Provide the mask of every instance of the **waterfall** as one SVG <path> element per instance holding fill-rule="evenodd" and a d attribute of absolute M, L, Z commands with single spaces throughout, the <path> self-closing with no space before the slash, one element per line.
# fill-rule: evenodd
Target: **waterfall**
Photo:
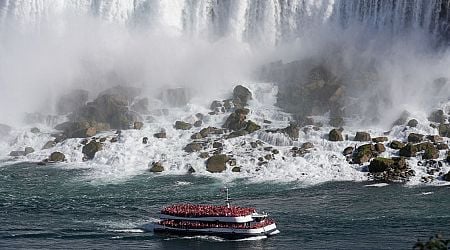
<path fill-rule="evenodd" d="M 273 45 L 283 41 L 307 34 L 309 30 L 326 23 L 347 27 L 352 24 L 359 24 L 371 29 L 388 31 L 392 34 L 396 34 L 413 29 L 420 29 L 434 35 L 449 38 L 450 0 L 270 0 L 264 1 L 248 0 L 105 0 L 4 0 L 0 2 L 0 29 L 7 30 L 16 28 L 38 30 L 44 26 L 63 25 L 70 16 L 86 15 L 98 18 L 107 22 L 114 22 L 128 27 L 148 29 L 162 28 L 170 30 L 177 34 L 208 37 L 213 39 L 218 37 L 231 36 L 238 40 L 253 43 L 261 42 Z"/>

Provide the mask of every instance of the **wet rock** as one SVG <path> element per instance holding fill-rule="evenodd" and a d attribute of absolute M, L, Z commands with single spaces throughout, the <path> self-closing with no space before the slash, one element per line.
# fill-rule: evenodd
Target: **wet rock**
<path fill-rule="evenodd" d="M 264 159 L 269 160 L 267 161 L 272 160 L 272 155 L 270 154 L 266 154 L 264 157 Z"/>
<path fill-rule="evenodd" d="M 251 147 L 253 148 L 257 148 L 258 144 L 255 142 L 250 142 Z"/>
<path fill-rule="evenodd" d="M 192 128 L 192 124 L 186 122 L 180 121 L 176 121 L 174 127 L 175 129 L 182 130 L 188 130 Z"/>
<path fill-rule="evenodd" d="M 159 138 L 159 139 L 163 138 L 167 138 L 166 132 L 158 132 L 160 133 L 156 133 L 153 135 L 155 138 Z"/>
<path fill-rule="evenodd" d="M 236 131 L 232 132 L 224 137 L 226 138 L 224 139 L 230 139 L 238 137 L 247 135 L 249 133 L 245 130 L 239 130 L 241 131 Z"/>
<path fill-rule="evenodd" d="M 395 141 L 392 141 L 389 145 L 390 148 L 395 149 L 400 149 L 404 147 L 405 145 L 405 144 L 399 141 L 393 140 Z"/>
<path fill-rule="evenodd" d="M 429 121 L 439 123 L 443 123 L 445 122 L 445 118 L 444 111 L 442 110 L 437 110 L 433 112 L 432 112 L 428 118 Z"/>
<path fill-rule="evenodd" d="M 30 132 L 34 134 L 40 133 L 40 129 L 36 127 L 34 127 L 30 129 Z"/>
<path fill-rule="evenodd" d="M 234 113 L 230 114 L 230 115 L 226 120 L 223 126 L 225 128 L 227 128 L 236 131 L 243 129 L 247 126 L 247 123 L 245 122 L 246 116 L 247 115 L 249 111 L 246 109 L 236 109 Z"/>
<path fill-rule="evenodd" d="M 354 140 L 357 141 L 371 141 L 371 137 L 369 133 L 365 132 L 357 132 L 355 137 Z"/>
<path fill-rule="evenodd" d="M 25 152 L 25 155 L 31 154 L 31 153 L 35 152 L 34 148 L 30 147 L 25 147 L 24 154 Z"/>
<path fill-rule="evenodd" d="M 439 135 L 443 137 L 450 137 L 450 124 L 440 124 L 438 127 Z"/>
<path fill-rule="evenodd" d="M 185 146 L 184 151 L 189 153 L 201 151 L 203 148 L 202 144 L 200 143 L 192 142 L 194 143 L 190 143 Z"/>
<path fill-rule="evenodd" d="M 248 102 L 248 101 L 252 99 L 252 95 L 249 89 L 241 85 L 237 85 L 233 90 L 233 101 L 235 105 L 235 106 L 239 106 L 243 107 L 247 106 Z"/>
<path fill-rule="evenodd" d="M 353 162 L 357 164 L 361 164 L 367 162 L 373 157 L 376 155 L 374 145 L 370 144 L 364 144 L 366 145 L 362 145 L 357 148 L 356 151 L 353 156 Z"/>
<path fill-rule="evenodd" d="M 90 160 L 94 158 L 96 153 L 101 150 L 102 150 L 102 144 L 93 140 L 92 140 L 82 148 L 82 152 L 85 156 L 85 159 Z"/>
<path fill-rule="evenodd" d="M 99 131 L 108 130 L 109 128 L 108 124 L 94 122 L 82 121 L 76 122 L 72 122 L 68 121 L 70 122 L 65 122 L 56 126 L 55 125 L 55 129 L 60 130 L 62 130 L 65 137 L 68 138 L 83 138 L 95 136 L 98 130 Z"/>
<path fill-rule="evenodd" d="M 110 142 L 113 143 L 118 142 L 118 137 L 114 137 L 110 139 Z"/>
<path fill-rule="evenodd" d="M 149 143 L 148 142 L 148 137 L 143 137 L 142 139 L 142 143 L 145 144 Z"/>
<path fill-rule="evenodd" d="M 189 166 L 188 171 L 189 174 L 192 174 L 196 172 L 196 170 L 191 166 Z"/>
<path fill-rule="evenodd" d="M 210 156 L 208 152 L 201 152 L 199 155 L 200 158 L 205 159 L 209 157 Z"/>
<path fill-rule="evenodd" d="M 443 180 L 448 181 L 450 181 L 450 170 L 448 173 L 443 176 Z"/>
<path fill-rule="evenodd" d="M 152 162 L 150 170 L 150 172 L 156 173 L 163 172 L 164 170 L 164 168 L 161 162 Z"/>
<path fill-rule="evenodd" d="M 391 159 L 380 157 L 376 157 L 378 158 L 374 158 L 370 163 L 368 167 L 370 173 L 378 172 L 383 172 L 392 167 L 395 163 L 395 161 Z"/>
<path fill-rule="evenodd" d="M 204 117 L 205 116 L 201 113 L 196 113 L 195 116 L 198 120 L 203 121 Z"/>
<path fill-rule="evenodd" d="M 422 141 L 424 137 L 424 135 L 416 133 L 410 133 L 408 136 L 408 142 L 414 143 L 418 143 Z"/>
<path fill-rule="evenodd" d="M 332 129 L 329 133 L 329 137 L 328 135 L 330 141 L 343 141 L 343 139 L 342 132 L 340 130 L 336 129 Z"/>
<path fill-rule="evenodd" d="M 343 155 L 345 156 L 350 155 L 354 152 L 353 151 L 354 148 L 350 146 L 348 147 L 346 147 L 343 151 Z"/>
<path fill-rule="evenodd" d="M 203 138 L 204 137 L 200 134 L 202 133 L 194 133 L 190 138 L 194 140 L 198 140 Z"/>
<path fill-rule="evenodd" d="M 59 152 L 52 152 L 49 158 L 50 163 L 51 162 L 61 162 L 65 161 L 65 155 L 63 153 Z"/>
<path fill-rule="evenodd" d="M 248 120 L 245 129 L 248 133 L 252 133 L 262 128 L 260 127 L 262 126 L 260 126 L 254 122 L 250 120 Z"/>
<path fill-rule="evenodd" d="M 417 148 L 414 144 L 410 143 L 407 144 L 407 145 L 400 149 L 399 154 L 400 156 L 409 157 L 415 157 L 417 153 Z"/>
<path fill-rule="evenodd" d="M 221 154 L 217 154 L 219 155 L 214 155 L 207 159 L 206 164 L 207 171 L 208 171 L 212 173 L 219 173 L 224 171 L 225 169 L 226 171 L 226 163 L 229 159 L 227 155 Z"/>
<path fill-rule="evenodd" d="M 281 130 L 281 132 L 285 134 L 291 138 L 293 140 L 297 140 L 299 137 L 299 132 L 300 130 L 298 126 L 294 124 L 291 123 L 289 126 Z"/>
<path fill-rule="evenodd" d="M 231 171 L 234 172 L 241 172 L 241 168 L 237 166 L 236 166 L 234 167 L 233 167 Z"/>
<path fill-rule="evenodd" d="M 9 156 L 17 157 L 21 156 L 25 156 L 25 151 L 11 151 L 9 154 Z"/>
<path fill-rule="evenodd" d="M 173 88 L 167 89 L 163 91 L 162 92 L 160 96 L 162 101 L 172 107 L 182 107 L 188 104 L 190 100 L 191 96 L 189 89 L 183 88 L 179 87 L 181 88 Z"/>
<path fill-rule="evenodd" d="M 435 159 L 439 158 L 439 150 L 432 146 L 429 147 L 428 147 L 424 150 L 424 154 L 422 155 L 422 159 Z"/>
<path fill-rule="evenodd" d="M 416 119 L 412 119 L 408 121 L 407 126 L 412 127 L 416 127 L 418 125 L 418 121 Z"/>
<path fill-rule="evenodd" d="M 223 148 L 223 144 L 219 142 L 214 142 L 213 144 L 213 148 Z"/>
<path fill-rule="evenodd" d="M 314 148 L 314 144 L 310 142 L 307 142 L 303 143 L 300 147 L 300 149 L 306 150 L 309 149 Z"/>
<path fill-rule="evenodd" d="M 48 149 L 53 147 L 56 146 L 56 142 L 54 141 L 49 141 L 42 147 L 43 151 L 44 149 Z"/>
<path fill-rule="evenodd" d="M 377 143 L 388 141 L 388 137 L 374 137 L 376 138 L 372 138 L 372 142 Z"/>
<path fill-rule="evenodd" d="M 279 150 L 277 149 L 273 149 L 272 152 L 272 154 L 277 155 L 275 154 L 279 154 Z"/>
<path fill-rule="evenodd" d="M 447 144 L 443 143 L 437 143 L 436 146 L 437 149 L 440 150 L 445 150 L 449 149 L 449 146 Z"/>
<path fill-rule="evenodd" d="M 60 97 L 58 101 L 57 100 L 56 109 L 58 114 L 65 114 L 70 113 L 82 107 L 88 101 L 89 93 L 88 91 L 79 89 L 75 89 L 77 90 L 73 90 L 67 94 Z"/>
<path fill-rule="evenodd" d="M 133 128 L 139 130 L 141 130 L 142 129 L 144 124 L 142 123 L 144 122 L 137 121 L 133 123 L 135 124 L 134 125 Z"/>
<path fill-rule="evenodd" d="M 210 108 L 210 109 L 214 111 L 219 110 L 223 107 L 222 102 L 217 100 L 215 100 L 211 103 Z"/>
<path fill-rule="evenodd" d="M 442 137 L 438 135 L 428 135 L 427 134 L 426 139 L 429 140 L 434 143 L 441 142 L 443 141 Z"/>
<path fill-rule="evenodd" d="M 203 123 L 201 120 L 196 120 L 198 121 L 195 121 L 193 125 L 195 126 L 193 127 L 201 127 Z"/>
<path fill-rule="evenodd" d="M 386 150 L 385 146 L 381 143 L 376 143 L 375 146 L 375 151 L 377 151 L 379 153 L 385 152 Z"/>

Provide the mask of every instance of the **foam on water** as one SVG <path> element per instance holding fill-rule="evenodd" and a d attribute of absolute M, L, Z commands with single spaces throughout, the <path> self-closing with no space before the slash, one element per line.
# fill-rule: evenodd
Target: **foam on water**
<path fill-rule="evenodd" d="M 182 149 L 191 141 L 190 136 L 201 128 L 193 128 L 186 131 L 172 128 L 176 120 L 194 122 L 196 112 L 205 114 L 209 112 L 206 104 L 197 104 L 193 102 L 182 108 L 170 108 L 168 115 L 157 115 L 154 122 L 146 122 L 142 130 L 123 130 L 117 143 L 110 143 L 109 139 L 115 136 L 114 131 L 101 133 L 96 137 L 106 137 L 107 139 L 101 151 L 97 153 L 92 161 L 83 161 L 81 139 L 67 139 L 53 148 L 40 150 L 46 142 L 52 139 L 50 134 L 55 131 L 41 124 L 37 124 L 43 133 L 34 134 L 28 131 L 30 127 L 14 129 L 9 140 L 0 144 L 0 151 L 3 161 L 39 161 L 49 156 L 51 152 L 60 151 L 66 155 L 67 163 L 60 164 L 59 167 L 81 169 L 86 168 L 91 171 L 84 171 L 82 178 L 93 183 L 106 183 L 126 181 L 137 175 L 148 174 L 149 164 L 158 161 L 163 164 L 165 172 L 149 176 L 184 175 L 192 165 L 195 171 L 194 175 L 206 176 L 218 178 L 225 182 L 230 182 L 237 179 L 245 179 L 251 182 L 297 182 L 302 185 L 312 185 L 329 181 L 363 181 L 368 179 L 363 166 L 349 164 L 341 153 L 344 147 L 361 145 L 365 143 L 352 141 L 356 131 L 364 130 L 370 132 L 372 136 L 383 136 L 386 131 L 382 128 L 362 128 L 355 122 L 350 121 L 346 124 L 355 124 L 355 127 L 346 126 L 343 133 L 349 140 L 338 142 L 331 142 L 326 139 L 330 127 L 325 126 L 317 131 L 311 129 L 301 131 L 299 141 L 293 141 L 284 135 L 259 131 L 247 136 L 225 140 L 218 137 L 213 139 L 223 143 L 223 153 L 232 153 L 241 169 L 240 173 L 231 172 L 231 167 L 219 174 L 206 171 L 204 160 L 199 158 L 197 153 L 187 153 Z M 247 117 L 266 128 L 282 128 L 287 126 L 292 118 L 275 106 L 277 90 L 276 85 L 269 83 L 249 83 L 244 84 L 252 90 L 255 98 L 249 102 L 250 113 Z M 403 126 L 395 126 L 387 133 L 390 139 L 404 140 L 410 132 L 425 134 L 438 134 L 437 129 L 429 127 L 425 113 L 418 112 L 413 114 L 419 120 L 419 125 L 406 131 Z M 257 166 L 257 158 L 265 156 L 268 152 L 261 149 L 251 149 L 250 142 L 260 140 L 264 142 L 263 147 L 272 146 L 280 151 L 264 166 Z M 426 167 L 417 165 L 418 159 L 412 158 L 408 162 L 416 174 L 407 185 L 416 185 L 421 183 L 420 177 L 426 175 Z M 202 127 L 212 126 L 221 127 L 228 113 L 216 115 L 206 115 Z M 298 146 L 305 142 L 312 142 L 315 147 L 302 157 L 292 157 L 291 146 Z M 14 158 L 6 156 L 13 150 L 22 150 L 26 146 L 31 146 L 37 150 L 26 156 Z M 152 134 L 165 130 L 168 138 L 160 139 L 154 138 Z M 388 147 L 381 156 L 392 156 L 397 153 Z M 142 144 L 142 137 L 148 137 L 148 144 Z M 449 166 L 444 164 L 442 171 L 450 171 Z M 271 125 L 263 124 L 263 120 L 271 120 Z M 176 185 L 188 185 L 191 183 L 177 182 Z M 445 185 L 440 181 L 434 181 L 435 185 Z M 315 117 L 316 120 L 326 120 L 326 117 Z M 447 108 L 446 102 L 442 107 Z M 446 153 L 442 151 L 442 157 Z"/>

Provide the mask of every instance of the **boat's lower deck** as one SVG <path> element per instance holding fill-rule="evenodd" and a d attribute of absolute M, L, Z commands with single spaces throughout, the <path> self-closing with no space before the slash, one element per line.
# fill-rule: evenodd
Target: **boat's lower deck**
<path fill-rule="evenodd" d="M 263 227 L 257 228 L 242 229 L 232 228 L 204 228 L 200 229 L 190 228 L 180 228 L 170 227 L 155 223 L 154 228 L 155 233 L 169 234 L 180 235 L 212 235 L 222 237 L 228 239 L 238 239 L 259 236 L 271 236 L 275 235 L 279 233 L 279 231 L 276 227 L 275 223 Z"/>

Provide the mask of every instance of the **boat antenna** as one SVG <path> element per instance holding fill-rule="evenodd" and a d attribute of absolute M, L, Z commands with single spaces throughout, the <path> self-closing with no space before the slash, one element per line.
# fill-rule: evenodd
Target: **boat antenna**
<path fill-rule="evenodd" d="M 225 199 L 227 207 L 229 208 L 230 206 L 229 191 L 227 187 L 224 187 L 224 191 L 226 192 L 226 201 Z"/>

